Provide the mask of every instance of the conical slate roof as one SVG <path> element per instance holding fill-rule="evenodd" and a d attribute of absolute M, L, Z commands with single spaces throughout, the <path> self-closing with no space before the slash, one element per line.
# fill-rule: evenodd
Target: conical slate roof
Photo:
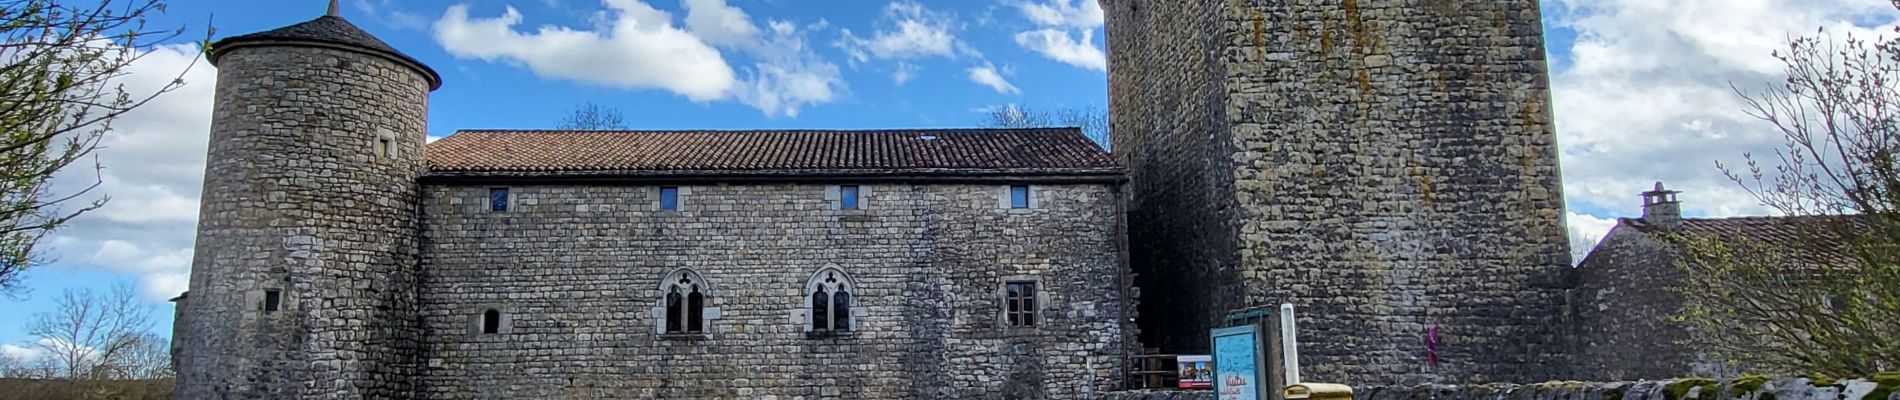
<path fill-rule="evenodd" d="M 411 66 L 428 77 L 432 90 L 441 87 L 441 78 L 434 70 L 411 57 L 402 53 L 338 15 L 325 15 L 309 21 L 276 29 L 224 38 L 212 44 L 208 57 L 209 61 L 215 65 L 222 54 L 236 48 L 251 46 L 304 46 L 339 47 L 385 57 Z"/>

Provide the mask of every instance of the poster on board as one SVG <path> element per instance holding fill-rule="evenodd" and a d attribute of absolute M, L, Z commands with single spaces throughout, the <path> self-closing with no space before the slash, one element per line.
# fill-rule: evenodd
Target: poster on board
<path fill-rule="evenodd" d="M 1182 355 L 1177 357 L 1178 373 L 1178 387 L 1184 389 L 1211 389 L 1213 381 L 1212 356 L 1206 355 Z"/>
<path fill-rule="evenodd" d="M 1266 383 L 1261 373 L 1265 368 L 1261 333 L 1257 325 L 1250 324 L 1245 326 L 1215 329 L 1212 333 L 1214 364 L 1214 389 L 1219 400 L 1262 400 L 1260 388 Z"/>

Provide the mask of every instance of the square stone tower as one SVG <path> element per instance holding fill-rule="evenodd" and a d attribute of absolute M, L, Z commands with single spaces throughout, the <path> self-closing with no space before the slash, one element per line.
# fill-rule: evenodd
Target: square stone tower
<path fill-rule="evenodd" d="M 1356 383 L 1461 382 L 1543 379 L 1563 372 L 1563 277 L 1570 268 L 1538 1 L 1530 0 L 1101 0 L 1106 13 L 1114 152 L 1131 171 L 1130 231 L 1144 345 L 1175 353 L 1206 352 L 1207 331 L 1232 309 L 1290 302 L 1300 308 L 1303 366 L 1312 380 Z"/>

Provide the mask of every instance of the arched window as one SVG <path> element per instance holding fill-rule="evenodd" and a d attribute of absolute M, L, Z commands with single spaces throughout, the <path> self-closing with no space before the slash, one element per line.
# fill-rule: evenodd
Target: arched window
<path fill-rule="evenodd" d="M 844 271 L 834 265 L 828 265 L 820 270 L 810 278 L 805 289 L 809 300 L 808 304 L 806 326 L 808 332 L 848 332 L 853 330 L 855 321 L 852 317 L 852 296 L 856 289 L 854 283 Z"/>
<path fill-rule="evenodd" d="M 483 313 L 481 329 L 483 334 L 494 334 L 499 333 L 501 322 L 501 314 L 498 310 L 492 309 L 488 309 Z"/>
<path fill-rule="evenodd" d="M 663 317 L 661 325 L 661 334 L 698 334 L 706 332 L 706 320 L 716 317 L 716 309 L 710 311 L 707 306 L 710 301 L 711 288 L 699 274 L 689 269 L 681 268 L 670 273 L 661 281 L 661 309 L 655 313 Z"/>

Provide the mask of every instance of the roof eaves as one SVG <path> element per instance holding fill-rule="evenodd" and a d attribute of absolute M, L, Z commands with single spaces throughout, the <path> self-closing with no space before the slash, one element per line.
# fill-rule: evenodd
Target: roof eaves
<path fill-rule="evenodd" d="M 1088 168 L 1013 168 L 991 169 L 961 168 L 899 169 L 823 169 L 801 170 L 614 170 L 574 171 L 432 170 L 425 173 L 421 179 L 428 181 L 497 180 L 602 181 L 711 180 L 716 181 L 763 181 L 843 179 L 896 180 L 981 181 L 1034 181 L 1039 180 L 1120 182 L 1126 180 L 1125 171 L 1119 167 L 1092 167 Z"/>

